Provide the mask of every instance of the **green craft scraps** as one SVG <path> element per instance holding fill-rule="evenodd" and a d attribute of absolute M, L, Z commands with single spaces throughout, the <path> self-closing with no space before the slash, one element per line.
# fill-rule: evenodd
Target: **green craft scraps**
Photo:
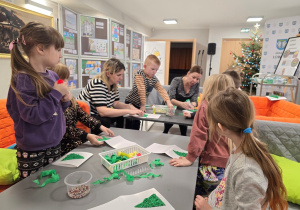
<path fill-rule="evenodd" d="M 144 114 L 143 117 L 148 117 L 148 114 Z"/>
<path fill-rule="evenodd" d="M 111 164 L 115 164 L 113 163 L 119 162 L 125 160 L 126 160 L 129 158 L 125 156 L 122 157 L 122 156 L 115 155 L 117 154 L 112 154 L 110 158 L 108 155 L 105 155 L 104 158 Z"/>
<path fill-rule="evenodd" d="M 155 159 L 157 160 L 152 161 L 149 165 L 152 170 L 153 168 L 152 164 L 155 164 L 155 166 L 164 166 L 164 163 L 160 162 L 160 159 Z"/>
<path fill-rule="evenodd" d="M 119 170 L 121 171 L 114 171 L 114 172 L 111 176 L 102 178 L 104 179 L 102 180 L 104 181 L 98 180 L 92 183 L 93 185 L 102 184 L 113 179 L 120 179 L 120 177 L 122 174 L 126 176 L 126 180 L 129 182 L 133 182 L 134 180 L 134 178 L 146 178 L 151 177 L 153 178 L 161 176 L 161 174 L 156 175 L 152 173 L 143 173 L 139 175 L 135 175 L 133 176 L 127 173 L 123 170 Z"/>
<path fill-rule="evenodd" d="M 163 202 L 156 194 L 152 194 L 150 197 L 144 199 L 143 202 L 135 206 L 135 208 L 150 208 L 154 207 L 165 206 L 165 204 Z"/>
<path fill-rule="evenodd" d="M 61 160 L 64 161 L 76 159 L 84 159 L 84 157 L 78 154 L 72 153 L 70 154 L 69 154 L 63 159 Z"/>
<path fill-rule="evenodd" d="M 40 175 L 40 179 L 42 179 L 42 178 L 47 176 L 51 176 L 52 177 L 47 179 L 40 185 L 38 184 L 40 184 L 38 179 L 32 181 L 35 183 L 40 187 L 43 187 L 49 183 L 54 183 L 58 181 L 59 181 L 59 176 L 54 169 L 52 170 L 50 170 L 42 171 Z"/>
<path fill-rule="evenodd" d="M 102 135 L 102 139 L 98 138 L 96 139 L 99 141 L 105 141 L 111 139 L 111 138 L 103 136 Z"/>
<path fill-rule="evenodd" d="M 186 157 L 187 153 L 177 151 L 173 150 L 174 152 L 175 153 L 179 156 Z"/>

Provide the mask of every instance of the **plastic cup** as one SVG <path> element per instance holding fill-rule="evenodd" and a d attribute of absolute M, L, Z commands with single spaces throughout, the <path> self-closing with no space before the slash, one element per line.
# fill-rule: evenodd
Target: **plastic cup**
<path fill-rule="evenodd" d="M 174 116 L 175 114 L 175 112 L 177 108 L 177 106 L 174 106 L 172 110 L 168 110 L 170 109 L 168 107 L 167 110 L 166 115 L 169 116 Z"/>
<path fill-rule="evenodd" d="M 76 199 L 84 197 L 90 192 L 90 183 L 92 178 L 92 174 L 90 172 L 86 171 L 77 171 L 70 174 L 65 177 L 64 181 L 67 187 L 67 193 L 69 197 Z"/>

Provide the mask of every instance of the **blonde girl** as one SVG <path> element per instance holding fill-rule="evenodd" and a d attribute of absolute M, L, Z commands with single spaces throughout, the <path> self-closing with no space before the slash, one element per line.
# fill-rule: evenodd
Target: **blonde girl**
<path fill-rule="evenodd" d="M 54 28 L 35 22 L 30 22 L 20 29 L 20 35 L 17 40 L 12 41 L 9 47 L 11 51 L 11 66 L 12 70 L 10 86 L 7 99 L 7 109 L 14 122 L 15 133 L 17 148 L 17 155 L 18 167 L 21 177 L 24 178 L 35 172 L 45 165 L 54 161 L 60 157 L 60 142 L 66 130 L 65 119 L 63 112 L 70 104 L 70 94 L 68 90 L 67 84 L 58 84 L 57 81 L 59 79 L 56 73 L 47 69 L 47 67 L 54 67 L 59 61 L 61 57 L 61 50 L 64 46 L 63 38 Z M 22 50 L 28 58 L 28 62 L 20 51 Z"/>
<path fill-rule="evenodd" d="M 220 184 L 209 196 L 208 201 L 200 196 L 196 197 L 195 203 L 197 210 L 216 209 L 265 209 L 268 207 L 273 210 L 284 210 L 288 208 L 286 197 L 286 190 L 283 184 L 281 172 L 278 166 L 269 153 L 265 144 L 253 136 L 253 126 L 255 115 L 254 107 L 252 102 L 244 92 L 232 88 L 220 92 L 216 96 L 212 98 L 208 106 L 207 115 L 209 126 L 210 136 L 216 132 L 220 135 L 230 138 L 237 149 L 231 154 L 227 164 L 224 176 Z"/>
<path fill-rule="evenodd" d="M 190 137 L 190 141 L 187 148 L 188 152 L 187 156 L 173 159 L 169 163 L 175 167 L 182 166 L 187 166 L 192 165 L 195 159 L 199 157 L 199 168 L 195 195 L 201 194 L 199 195 L 207 196 L 219 183 L 223 176 L 224 171 L 229 155 L 228 140 L 224 137 L 220 137 L 216 135 L 208 136 L 208 124 L 206 114 L 207 107 L 212 97 L 220 91 L 224 90 L 229 87 L 235 87 L 234 83 L 231 77 L 223 74 L 218 75 L 213 75 L 207 78 L 204 83 L 202 100 L 195 116 Z"/>

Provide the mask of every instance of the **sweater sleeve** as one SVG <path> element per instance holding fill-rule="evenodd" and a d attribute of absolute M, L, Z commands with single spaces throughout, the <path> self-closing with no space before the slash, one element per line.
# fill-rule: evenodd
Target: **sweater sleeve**
<path fill-rule="evenodd" d="M 208 139 L 208 125 L 206 116 L 207 102 L 203 101 L 196 113 L 193 124 L 190 136 L 190 141 L 187 148 L 188 152 L 187 156 L 186 157 L 189 161 L 194 162 L 196 158 L 200 156 L 200 155 L 204 149 Z"/>
<path fill-rule="evenodd" d="M 135 78 L 135 82 L 138 90 L 138 94 L 140 99 L 141 104 L 144 105 L 146 104 L 146 93 L 144 79 L 142 75 L 136 75 Z"/>
<path fill-rule="evenodd" d="M 165 102 L 168 100 L 170 100 L 169 96 L 167 92 L 162 86 L 159 81 L 155 84 L 154 88 L 159 92 L 159 93 L 162 97 Z"/>
<path fill-rule="evenodd" d="M 179 87 L 179 83 L 177 78 L 174 78 L 171 82 L 170 87 L 168 92 L 169 94 L 170 100 L 175 99 L 176 99 L 177 88 Z"/>

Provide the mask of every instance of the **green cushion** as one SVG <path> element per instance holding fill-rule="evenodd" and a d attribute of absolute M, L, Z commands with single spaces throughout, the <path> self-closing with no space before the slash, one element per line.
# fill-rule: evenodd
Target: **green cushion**
<path fill-rule="evenodd" d="M 0 148 L 0 185 L 9 185 L 15 183 L 19 178 L 19 173 L 17 164 L 16 151 L 16 150 Z"/>
<path fill-rule="evenodd" d="M 299 204 L 300 206 L 300 184 L 299 180 L 300 168 L 300 163 L 290 160 L 284 157 L 277 156 L 272 154 L 272 156 L 276 162 L 282 170 L 282 174 L 283 182 L 286 188 L 287 192 L 287 200 L 293 203 Z"/>

